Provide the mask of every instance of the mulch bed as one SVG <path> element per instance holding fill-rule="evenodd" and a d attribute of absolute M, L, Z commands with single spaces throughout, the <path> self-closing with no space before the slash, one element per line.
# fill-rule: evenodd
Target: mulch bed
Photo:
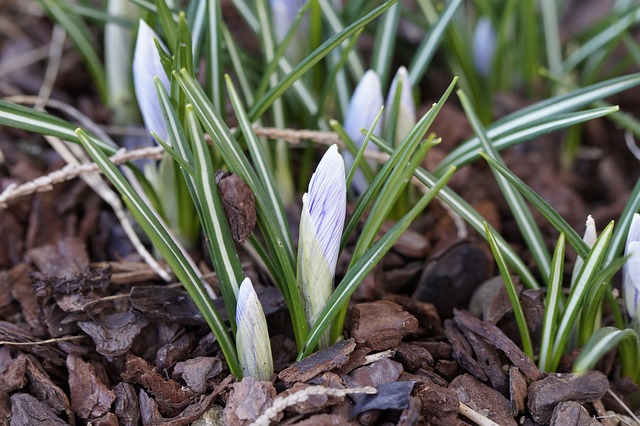
<path fill-rule="evenodd" d="M 247 253 L 241 252 L 247 275 L 252 277 L 268 317 L 277 375 L 271 383 L 232 379 L 215 340 L 193 303 L 179 285 L 165 283 L 139 258 L 110 209 L 81 180 L 74 180 L 13 200 L 0 211 L 0 424 L 22 425 L 91 424 L 95 425 L 280 424 L 313 425 L 373 424 L 596 425 L 632 424 L 622 400 L 638 391 L 637 385 L 619 377 L 619 363 L 614 351 L 598 364 L 598 370 L 577 377 L 569 373 L 575 353 L 564 356 L 559 374 L 544 374 L 522 353 L 510 304 L 487 245 L 467 227 L 461 227 L 441 205 L 433 203 L 353 295 L 344 340 L 295 364 L 296 349 L 282 297 Z M 570 173 L 560 167 L 559 135 L 547 136 L 507 151 L 504 158 L 508 166 L 556 208 L 578 230 L 590 213 L 601 226 L 618 217 L 638 175 L 638 160 L 629 155 L 621 132 L 602 119 L 584 127 L 584 144 Z M 0 192 L 11 184 L 27 182 L 62 167 L 64 163 L 38 136 L 0 127 Z M 533 265 L 487 165 L 481 162 L 462 168 L 449 185 L 469 202 Z M 94 97 L 85 93 L 86 73 L 78 73 L 79 58 L 69 47 L 55 90 L 56 96 L 77 106 L 98 122 L 109 119 Z M 434 162 L 471 134 L 460 108 L 449 101 L 431 129 L 445 141 L 429 154 L 428 162 Z M 26 45 L 33 47 L 47 40 L 51 25 L 44 19 L 22 16 L 36 29 L 28 35 L 19 31 L 0 48 L 0 63 L 13 57 Z M 0 94 L 33 93 L 41 81 L 42 63 L 1 77 Z M 520 289 L 520 297 L 534 340 L 540 336 L 544 295 L 541 291 Z M 631 112 L 640 112 L 637 89 L 611 100 Z M 506 113 L 522 106 L 528 100 L 505 97 L 499 105 Z M 204 246 L 192 253 L 204 271 L 210 270 Z M 542 218 L 537 218 L 551 247 L 557 234 Z M 337 279 L 343 274 L 349 259 L 349 246 L 338 262 Z M 215 276 L 210 273 L 210 284 L 215 288 Z M 576 255 L 568 253 L 569 265 Z"/>

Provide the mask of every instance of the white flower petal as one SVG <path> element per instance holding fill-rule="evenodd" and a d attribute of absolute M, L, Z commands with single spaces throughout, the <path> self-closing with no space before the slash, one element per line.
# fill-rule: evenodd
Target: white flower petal
<path fill-rule="evenodd" d="M 298 247 L 297 282 L 301 297 L 306 320 L 309 327 L 313 326 L 333 291 L 333 279 L 335 266 L 330 268 L 326 256 L 315 231 L 315 227 L 308 208 L 308 197 L 306 193 L 303 197 L 303 206 L 300 223 L 300 238 Z M 328 347 L 330 343 L 330 333 L 328 329 L 321 338 L 318 344 L 320 348 Z"/>
<path fill-rule="evenodd" d="M 333 277 L 335 270 L 342 233 L 344 226 L 346 211 L 346 184 L 344 160 L 339 153 L 336 145 L 332 145 L 327 151 L 319 163 L 310 181 L 308 194 L 303 195 L 303 204 L 306 204 L 320 245 L 325 253 L 325 258 Z M 308 203 L 305 203 L 305 197 L 308 197 Z"/>
<path fill-rule="evenodd" d="M 354 91 L 349 103 L 348 109 L 345 116 L 344 125 L 345 131 L 358 147 L 362 146 L 366 135 L 361 134 L 361 129 L 369 129 L 372 125 L 383 104 L 383 99 L 381 89 L 381 84 L 378 76 L 373 70 L 368 70 L 363 76 Z M 352 181 L 352 185 L 357 192 L 361 193 L 365 191 L 367 187 L 367 182 L 362 172 L 358 170 Z M 344 158 L 347 168 L 350 168 L 353 163 L 354 159 L 350 152 L 344 151 Z M 381 119 L 375 128 L 373 133 L 378 136 L 381 134 L 382 126 Z M 378 150 L 374 143 L 367 144 L 367 150 Z"/>
<path fill-rule="evenodd" d="M 597 239 L 597 232 L 596 228 L 595 221 L 591 215 L 588 215 L 585 226 L 586 227 L 584 235 L 583 240 L 589 248 L 592 248 L 595 243 Z M 572 273 L 571 282 L 573 284 L 577 278 L 578 275 L 584 263 L 584 261 L 579 255 L 576 259 Z"/>
<path fill-rule="evenodd" d="M 154 77 L 159 77 L 166 89 L 170 91 L 170 83 L 166 73 L 161 63 L 160 58 L 154 39 L 158 40 L 162 48 L 167 51 L 166 47 L 162 43 L 156 33 L 142 20 L 140 20 L 133 61 L 133 69 L 134 89 L 140 110 L 145 126 L 149 132 L 155 132 L 161 139 L 166 140 L 168 135 L 161 108 L 157 95 L 154 83 Z"/>
<path fill-rule="evenodd" d="M 398 70 L 391 84 L 387 97 L 385 107 L 385 123 L 389 123 L 389 115 L 392 111 L 394 102 L 398 88 L 399 82 L 401 82 L 401 90 L 394 140 L 396 147 L 400 142 L 410 131 L 416 123 L 416 112 L 413 98 L 412 89 L 407 70 L 403 65 Z"/>
<path fill-rule="evenodd" d="M 237 330 L 236 335 L 236 348 L 238 352 L 238 356 L 244 376 L 250 376 L 261 381 L 268 381 L 273 373 L 273 361 L 266 319 L 260 302 L 249 278 L 245 278 L 239 288 L 236 315 Z"/>
<path fill-rule="evenodd" d="M 636 318 L 638 311 L 638 304 L 640 301 L 640 215 L 635 212 L 627 235 L 627 239 L 625 249 L 625 256 L 630 256 L 623 266 L 623 294 L 627 311 L 630 318 Z"/>

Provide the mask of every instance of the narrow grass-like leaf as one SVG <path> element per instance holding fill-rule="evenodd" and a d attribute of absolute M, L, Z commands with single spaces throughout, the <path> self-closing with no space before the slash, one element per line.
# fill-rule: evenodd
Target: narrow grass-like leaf
<path fill-rule="evenodd" d="M 640 72 L 612 79 L 576 90 L 569 93 L 547 99 L 522 109 L 499 120 L 487 128 L 487 136 L 494 141 L 494 146 L 500 150 L 506 146 L 499 144 L 500 138 L 516 131 L 529 127 L 534 123 L 543 123 L 557 118 L 559 114 L 573 111 L 584 106 L 612 95 L 636 86 L 640 83 Z M 441 161 L 434 172 L 437 176 L 451 164 L 459 165 L 471 161 L 477 157 L 481 145 L 478 138 L 472 138 L 454 150 Z"/>
<path fill-rule="evenodd" d="M 622 253 L 634 213 L 640 212 L 640 180 L 638 180 L 635 185 L 633 190 L 626 203 L 622 213 L 618 219 L 616 228 L 613 233 L 612 236 L 608 251 L 605 258 L 605 263 L 608 264 L 618 255 Z"/>
<path fill-rule="evenodd" d="M 208 296 L 202 284 L 184 254 L 183 250 L 169 233 L 160 219 L 153 213 L 114 165 L 106 156 L 92 141 L 84 131 L 78 129 L 77 134 L 79 140 L 107 178 L 121 194 L 124 200 L 140 225 L 152 241 L 155 247 L 169 264 L 177 277 L 184 286 L 213 332 L 220 346 L 232 374 L 239 376 L 241 372 L 234 344 L 224 324 Z"/>
<path fill-rule="evenodd" d="M 553 353 L 549 371 L 553 371 L 557 368 L 561 357 L 566 347 L 572 329 L 574 328 L 585 298 L 588 293 L 604 257 L 611 235 L 613 228 L 613 222 L 611 222 L 602 232 L 589 254 L 570 292 L 565 310 L 559 324 L 553 346 Z"/>
<path fill-rule="evenodd" d="M 240 99 L 229 77 L 225 77 L 230 100 L 236 114 L 239 126 L 245 138 L 253 164 L 255 168 L 257 177 L 264 189 L 264 194 L 260 197 L 262 203 L 266 199 L 280 221 L 279 226 L 288 234 L 288 225 L 271 170 L 266 161 L 266 157 L 261 144 L 253 129 Z M 300 335 L 304 335 L 306 325 L 301 297 L 296 286 L 292 287 L 284 280 L 276 282 L 287 303 L 294 326 Z M 262 251 L 263 255 L 261 257 L 266 264 L 272 264 L 266 252 Z M 284 272 L 279 269 L 277 273 L 271 268 L 273 273 L 280 277 Z"/>
<path fill-rule="evenodd" d="M 261 116 L 273 103 L 277 99 L 295 82 L 304 74 L 330 52 L 338 46 L 344 41 L 377 17 L 394 4 L 398 0 L 388 0 L 360 19 L 351 24 L 338 33 L 334 35 L 309 55 L 299 64 L 262 98 L 252 107 L 248 114 L 251 121 L 255 120 Z"/>
<path fill-rule="evenodd" d="M 551 263 L 551 271 L 547 285 L 546 291 L 547 291 L 544 309 L 543 327 L 541 337 L 538 366 L 542 372 L 550 372 L 553 347 L 553 342 L 555 339 L 557 327 L 557 319 L 560 313 L 563 303 L 562 286 L 564 269 L 565 237 L 563 233 L 560 233 L 556 244 Z"/>
<path fill-rule="evenodd" d="M 508 204 L 520 231 L 530 252 L 535 260 L 543 280 L 546 281 L 550 273 L 550 258 L 544 240 L 532 214 L 525 202 L 523 198 L 505 177 L 501 176 L 496 170 L 491 169 L 504 197 Z M 494 159 L 497 163 L 504 165 L 497 151 L 493 146 L 485 131 L 468 98 L 461 90 L 457 92 L 464 110 L 474 131 L 480 140 L 487 154 Z"/>
<path fill-rule="evenodd" d="M 560 114 L 538 124 L 529 123 L 524 127 L 507 134 L 500 136 L 491 137 L 491 126 L 487 131 L 487 135 L 492 139 L 494 147 L 499 151 L 515 145 L 532 139 L 538 136 L 550 133 L 554 131 L 570 127 L 574 125 L 605 116 L 613 117 L 614 114 L 620 110 L 616 105 L 611 107 L 602 107 L 575 113 Z M 467 151 L 463 149 L 464 145 L 460 147 L 461 155 L 452 160 L 454 164 L 459 166 L 464 165 L 476 160 L 480 151 Z M 473 138 L 464 143 L 479 140 L 478 138 Z M 437 166 L 436 172 L 440 169 L 442 163 Z M 457 148 L 450 155 L 459 152 Z M 447 157 L 443 161 L 450 162 Z"/>
<path fill-rule="evenodd" d="M 344 31 L 345 27 L 336 12 L 336 9 L 330 0 L 317 0 L 322 11 L 323 17 L 333 32 L 337 33 Z M 351 71 L 351 74 L 354 80 L 358 81 L 363 75 L 365 71 L 361 60 L 356 51 L 351 51 L 348 56 L 347 63 Z"/>
<path fill-rule="evenodd" d="M 287 220 L 283 216 L 283 210 L 278 198 L 273 196 L 261 181 L 244 153 L 217 111 L 212 106 L 199 84 L 184 70 L 181 74 L 173 73 L 192 104 L 199 119 L 216 144 L 225 163 L 230 170 L 240 176 L 251 189 L 256 199 L 256 207 L 258 211 L 258 223 L 263 233 L 271 255 L 275 256 L 283 281 L 279 283 L 281 288 L 294 289 L 296 285 L 293 248 Z M 296 294 L 292 292 L 289 300 L 292 317 L 297 343 L 302 346 L 307 330 L 306 321 L 300 321 L 301 304 L 296 301 Z M 246 129 L 249 122 L 248 117 L 239 114 L 238 119 Z M 287 292 L 283 290 L 283 295 L 287 297 Z M 236 107 L 241 104 L 235 102 Z M 264 165 L 256 167 L 267 167 Z"/>
<path fill-rule="evenodd" d="M 452 167 L 427 193 L 423 195 L 410 211 L 401 219 L 366 252 L 347 273 L 336 289 L 320 314 L 317 321 L 309 333 L 303 349 L 298 356 L 299 360 L 309 355 L 327 328 L 342 309 L 358 286 L 378 263 L 412 222 L 435 197 L 440 189 L 444 187 L 455 171 Z"/>
<path fill-rule="evenodd" d="M 196 185 L 195 185 L 202 214 L 202 219 L 208 246 L 223 296 L 225 306 L 229 314 L 229 319 L 233 329 L 235 330 L 235 314 L 239 285 L 245 276 L 234 243 L 228 221 L 216 182 L 216 171 L 213 166 L 210 154 L 200 126 L 191 106 L 187 104 L 185 112 L 185 122 L 193 152 Z"/>
<path fill-rule="evenodd" d="M 447 205 L 481 236 L 485 237 L 484 228 L 485 219 L 467 202 L 448 187 L 443 187 L 439 193 L 438 198 Z M 522 280 L 524 285 L 528 288 L 539 288 L 536 278 L 518 255 L 500 235 L 493 228 L 492 231 L 501 250 L 507 261 Z M 438 179 L 432 174 L 422 168 L 417 168 L 413 175 L 427 187 L 432 188 Z M 385 142 L 374 136 L 371 140 L 383 151 L 390 155 L 393 151 Z"/>
<path fill-rule="evenodd" d="M 627 258 L 621 257 L 614 260 L 601 269 L 593 279 L 593 283 L 582 308 L 578 330 L 578 345 L 585 344 L 594 332 L 596 328 L 600 327 L 602 316 L 602 306 L 601 302 L 605 291 L 611 292 L 610 281 L 616 272 L 621 269 Z"/>
<path fill-rule="evenodd" d="M 634 366 L 628 370 L 637 370 L 637 360 L 640 359 L 640 341 L 636 332 L 632 329 L 627 329 L 621 330 L 614 327 L 605 327 L 596 331 L 582 349 L 581 353 L 575 361 L 572 369 L 574 373 L 582 373 L 592 369 L 601 358 L 624 341 L 628 341 L 629 344 L 634 353 L 630 358 L 635 360 Z M 623 368 L 623 372 L 627 375 L 631 373 Z"/>
<path fill-rule="evenodd" d="M 214 108 L 222 113 L 224 110 L 223 106 L 224 102 L 223 77 L 224 68 L 222 50 L 222 33 L 223 21 L 220 0 L 207 0 L 207 7 L 206 11 L 207 17 L 206 25 L 207 43 L 206 59 L 207 63 L 207 86 Z"/>
<path fill-rule="evenodd" d="M 106 79 L 104 68 L 98 52 L 97 43 L 88 36 L 92 33 L 82 19 L 62 7 L 62 3 L 58 0 L 39 0 L 40 4 L 44 7 L 48 14 L 63 28 L 75 45 L 86 64 L 102 100 L 106 101 L 108 97 Z"/>
<path fill-rule="evenodd" d="M 376 34 L 371 62 L 371 67 L 377 74 L 380 78 L 383 88 L 389 79 L 390 73 L 390 68 L 393 55 L 395 51 L 395 45 L 398 29 L 398 24 L 400 16 L 400 4 L 394 4 L 383 17 L 380 24 L 377 29 Z"/>
<path fill-rule="evenodd" d="M 553 225 L 555 229 L 564 234 L 570 245 L 576 250 L 580 257 L 585 258 L 589 252 L 589 248 L 576 231 L 541 197 L 507 168 L 506 167 L 484 153 L 479 154 L 488 162 L 492 169 L 497 171 L 509 181 L 515 188 L 519 190 L 526 199 L 537 208 L 540 213 Z"/>
<path fill-rule="evenodd" d="M 71 142 L 80 143 L 79 139 L 75 131 L 76 126 L 64 120 L 46 112 L 42 112 L 28 107 L 3 100 L 0 100 L 0 125 L 16 128 L 43 135 L 53 136 Z M 114 155 L 118 148 L 94 136 L 89 135 L 93 143 L 108 155 Z"/>
<path fill-rule="evenodd" d="M 558 4 L 555 0 L 541 0 L 541 9 L 544 29 L 548 66 L 552 73 L 559 73 L 562 67 L 562 52 L 561 48 L 558 12 L 557 10 Z"/>
<path fill-rule="evenodd" d="M 532 360 L 534 359 L 533 347 L 529 330 L 525 315 L 520 302 L 517 291 L 509 273 L 509 270 L 495 239 L 486 221 L 484 225 L 487 240 L 499 269 L 509 297 L 513 311 L 520 334 L 522 342 L 523 349 L 526 355 Z"/>
<path fill-rule="evenodd" d="M 420 81 L 427 69 L 433 56 L 440 45 L 440 42 L 450 22 L 458 8 L 462 4 L 462 0 L 451 0 L 442 13 L 439 19 L 431 29 L 428 36 L 424 38 L 417 50 L 409 67 L 409 79 L 413 87 L 417 87 Z"/>
<path fill-rule="evenodd" d="M 569 73 L 579 64 L 583 61 L 604 48 L 609 43 L 614 40 L 627 31 L 630 26 L 637 22 L 640 17 L 640 7 L 617 19 L 609 25 L 605 26 L 604 29 L 596 34 L 577 49 L 561 64 L 561 72 L 565 74 Z M 555 73 L 553 69 L 550 69 L 551 73 Z"/>
<path fill-rule="evenodd" d="M 359 168 L 367 181 L 370 182 L 374 179 L 375 175 L 370 165 L 367 161 L 361 161 L 367 146 L 377 126 L 383 110 L 382 108 L 376 116 L 372 124 L 367 131 L 368 138 L 365 139 L 360 147 L 349 137 L 341 123 L 336 120 L 331 120 L 329 124 L 331 128 L 343 142 L 348 152 L 355 157 L 349 173 L 354 175 Z M 350 185 L 351 181 L 349 178 L 347 188 Z M 355 158 L 360 154 L 360 159 Z"/>
<path fill-rule="evenodd" d="M 176 22 L 174 20 L 173 15 L 165 0 L 155 0 L 156 10 L 156 14 L 168 45 L 172 50 L 176 47 L 178 38 L 178 34 L 176 26 Z"/>

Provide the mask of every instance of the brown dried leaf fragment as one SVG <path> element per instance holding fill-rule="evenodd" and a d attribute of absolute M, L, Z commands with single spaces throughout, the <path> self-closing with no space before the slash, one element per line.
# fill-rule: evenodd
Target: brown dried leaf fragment
<path fill-rule="evenodd" d="M 216 172 L 216 181 L 234 241 L 243 244 L 252 233 L 256 225 L 256 216 L 255 199 L 251 190 L 248 186 L 238 175 L 222 171 Z"/>
<path fill-rule="evenodd" d="M 115 399 L 115 395 L 97 376 L 94 367 L 90 364 L 75 356 L 69 355 L 67 358 L 67 366 L 69 373 L 69 383 L 71 399 L 71 406 L 74 412 L 81 418 L 86 420 L 99 417 L 104 415 L 110 410 L 111 406 Z"/>
<path fill-rule="evenodd" d="M 96 351 L 101 354 L 107 356 L 115 356 L 124 354 L 130 349 L 134 339 L 147 324 L 147 320 L 129 312 L 122 312 L 109 315 L 105 315 L 102 319 L 95 321 L 83 321 L 77 322 L 81 329 L 91 336 L 96 345 Z"/>

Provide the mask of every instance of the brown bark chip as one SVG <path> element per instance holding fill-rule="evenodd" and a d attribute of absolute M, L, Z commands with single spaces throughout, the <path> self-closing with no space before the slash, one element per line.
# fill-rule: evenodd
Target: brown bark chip
<path fill-rule="evenodd" d="M 422 403 L 422 411 L 423 417 L 429 421 L 433 426 L 447 426 L 456 424 L 456 420 L 459 408 L 459 399 L 456 391 L 452 389 L 427 382 L 417 385 L 417 395 L 420 399 Z"/>
<path fill-rule="evenodd" d="M 222 363 L 220 359 L 213 357 L 197 357 L 186 361 L 177 363 L 174 369 L 173 375 L 180 375 L 186 384 L 193 392 L 202 394 L 206 391 L 208 382 L 211 379 L 222 372 Z"/>
<path fill-rule="evenodd" d="M 271 406 L 276 395 L 276 391 L 272 382 L 260 382 L 250 377 L 244 377 L 241 382 L 236 382 L 233 387 L 233 391 L 227 400 L 227 404 L 224 411 L 225 424 L 229 425 L 240 426 L 249 425 L 259 417 L 265 410 Z"/>
<path fill-rule="evenodd" d="M 55 413 L 59 415 L 64 413 L 70 418 L 72 418 L 72 414 L 69 400 L 65 392 L 52 381 L 36 359 L 36 358 L 28 354 L 27 359 L 27 368 L 26 373 L 33 395 L 37 397 L 40 401 L 45 402 L 52 408 Z"/>
<path fill-rule="evenodd" d="M 528 407 L 534 420 L 541 424 L 548 424 L 551 418 L 554 408 L 560 403 L 566 401 L 574 401 L 580 403 L 591 402 L 601 398 L 609 388 L 609 383 L 605 375 L 598 371 L 590 371 L 579 375 L 575 374 L 557 374 L 551 375 L 530 385 L 528 395 Z"/>
<path fill-rule="evenodd" d="M 15 394 L 11 396 L 12 411 L 12 415 L 9 426 L 21 426 L 44 425 L 50 426 L 59 425 L 68 425 L 53 413 L 48 405 L 39 401 L 34 397 L 29 394 Z"/>
<path fill-rule="evenodd" d="M 353 339 L 349 339 L 337 343 L 323 350 L 319 351 L 281 371 L 278 375 L 279 379 L 286 383 L 305 382 L 322 373 L 341 367 L 349 361 L 349 356 L 354 350 L 356 345 Z"/>
<path fill-rule="evenodd" d="M 115 399 L 114 411 L 119 421 L 120 425 L 125 426 L 135 426 L 139 424 L 140 418 L 140 412 L 137 394 L 135 388 L 130 384 L 123 382 L 116 384 L 114 389 Z"/>
<path fill-rule="evenodd" d="M 591 416 L 583 406 L 576 402 L 570 401 L 566 402 L 562 402 L 555 407 L 550 423 L 551 426 L 564 426 L 568 425 L 581 426 L 598 426 L 603 424 Z"/>
<path fill-rule="evenodd" d="M 127 355 L 125 366 L 121 376 L 124 381 L 131 382 L 141 385 L 144 389 L 155 397 L 158 402 L 160 413 L 167 417 L 172 417 L 178 415 L 185 407 L 189 405 L 193 392 L 188 389 L 181 386 L 175 381 L 167 379 L 157 371 L 149 366 L 149 365 L 144 359 L 131 355 Z"/>
<path fill-rule="evenodd" d="M 509 370 L 509 391 L 511 407 L 511 414 L 515 417 L 524 412 L 528 386 L 525 378 L 516 366 L 511 366 Z"/>
<path fill-rule="evenodd" d="M 506 355 L 513 364 L 517 366 L 520 370 L 528 379 L 533 381 L 541 379 L 543 375 L 535 365 L 514 342 L 507 337 L 498 327 L 482 321 L 463 311 L 454 310 L 454 319 L 458 325 L 465 327 L 474 332 L 501 351 Z"/>
<path fill-rule="evenodd" d="M 407 312 L 399 305 L 393 302 L 384 300 L 374 302 L 357 304 L 353 309 L 352 314 L 352 327 L 351 334 L 358 344 L 363 344 L 375 350 L 385 350 L 391 348 L 395 348 L 407 334 L 415 332 L 418 328 L 418 322 L 416 318 Z"/>
<path fill-rule="evenodd" d="M 504 396 L 497 391 L 485 385 L 469 374 L 464 374 L 457 377 L 450 383 L 449 387 L 455 390 L 460 401 L 468 406 L 475 411 L 481 414 L 502 426 L 517 426 L 517 422 L 512 418 L 509 401 Z"/>
<path fill-rule="evenodd" d="M 115 399 L 115 394 L 96 376 L 94 367 L 77 357 L 70 355 L 67 359 L 67 366 L 69 373 L 69 384 L 71 399 L 71 406 L 74 412 L 81 418 L 85 420 L 102 416 L 110 410 L 111 406 Z"/>

